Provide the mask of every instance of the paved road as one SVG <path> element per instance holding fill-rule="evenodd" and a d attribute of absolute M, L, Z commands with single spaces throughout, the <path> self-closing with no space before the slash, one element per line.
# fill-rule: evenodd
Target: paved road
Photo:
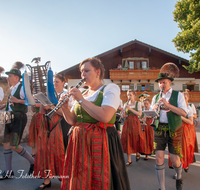
<path fill-rule="evenodd" d="M 132 165 L 127 167 L 131 188 L 133 190 L 158 190 L 158 184 L 156 176 L 154 167 L 155 163 L 155 156 L 151 156 L 148 161 L 144 161 L 144 157 L 142 155 L 139 162 L 135 162 L 135 155 L 132 155 L 132 159 L 133 163 Z M 8 180 L 0 181 L 0 190 L 6 189 L 7 190 L 33 190 L 44 181 L 41 179 L 26 179 L 20 178 L 21 173 L 22 175 L 22 170 L 24 170 L 24 174 L 28 171 L 29 167 L 29 163 L 23 158 L 14 152 L 13 155 L 13 169 L 15 173 L 16 178 Z M 199 153 L 195 153 L 196 157 L 196 163 L 192 164 L 189 169 L 188 173 L 183 172 L 183 176 L 184 190 L 200 190 L 200 153 Z M 172 169 L 168 169 L 167 162 L 168 162 L 167 158 L 167 150 L 166 153 L 166 157 L 165 161 L 166 169 L 166 190 L 175 190 L 175 180 L 171 178 L 174 174 L 174 171 Z M 55 190 L 60 189 L 60 182 L 56 179 L 52 179 L 52 187 L 48 190 Z M 0 146 L 0 170 L 4 169 L 4 165 L 3 148 L 4 147 Z M 199 152 L 200 152 L 200 124 L 197 128 L 197 134 L 199 145 Z M 28 151 L 31 152 L 31 148 L 26 146 L 26 143 L 22 143 L 22 146 L 25 146 Z M 127 161 L 127 157 L 125 154 L 125 158 Z"/>

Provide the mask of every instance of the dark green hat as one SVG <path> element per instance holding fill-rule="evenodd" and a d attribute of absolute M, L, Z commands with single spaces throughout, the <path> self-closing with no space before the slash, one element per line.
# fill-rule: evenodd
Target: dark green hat
<path fill-rule="evenodd" d="M 155 82 L 157 82 L 162 79 L 168 79 L 172 81 L 175 79 L 171 77 L 170 78 L 169 73 L 159 73 L 158 79 L 155 80 Z"/>
<path fill-rule="evenodd" d="M 8 75 L 9 74 L 13 74 L 19 76 L 21 79 L 22 75 L 21 77 L 21 71 L 19 69 L 16 68 L 12 69 L 9 71 L 4 73 Z"/>

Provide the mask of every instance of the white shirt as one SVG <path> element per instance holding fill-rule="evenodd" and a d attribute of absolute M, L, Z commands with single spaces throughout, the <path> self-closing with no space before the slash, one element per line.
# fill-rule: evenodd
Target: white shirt
<path fill-rule="evenodd" d="M 138 104 L 137 109 L 139 109 L 135 111 L 138 111 L 142 110 L 142 105 L 140 101 L 138 101 Z M 129 104 L 129 107 L 133 109 L 134 109 L 136 105 L 136 101 L 135 100 L 135 104 L 130 106 Z M 126 104 L 125 102 L 124 107 L 125 109 Z"/>
<path fill-rule="evenodd" d="M 18 82 L 15 86 L 13 86 L 10 88 L 11 92 L 12 97 L 13 96 L 17 89 L 20 84 L 20 82 Z M 21 87 L 20 92 L 20 97 L 21 99 L 25 99 L 24 92 L 23 91 L 23 87 Z M 11 106 L 10 108 L 11 103 L 9 103 L 8 111 L 12 111 Z"/>
<path fill-rule="evenodd" d="M 4 96 L 3 88 L 1 86 L 0 88 L 0 102 L 3 100 Z"/>
<path fill-rule="evenodd" d="M 187 113 L 188 118 L 191 117 L 193 117 L 193 111 L 190 105 L 187 106 L 188 110 L 188 115 Z"/>
<path fill-rule="evenodd" d="M 197 114 L 196 109 L 194 105 L 195 104 L 191 104 L 190 108 L 191 106 L 193 113 L 193 114 Z M 190 105 L 190 104 L 189 103 L 189 105 Z"/>
<path fill-rule="evenodd" d="M 121 99 L 120 98 L 120 103 L 119 107 L 122 108 L 123 108 L 123 103 Z"/>
<path fill-rule="evenodd" d="M 186 104 L 185 99 L 183 94 L 179 92 L 178 95 L 178 106 L 176 107 L 183 109 L 188 115 L 188 109 Z M 160 113 L 160 122 L 163 123 L 168 123 L 167 112 L 169 110 L 162 110 L 161 108 Z M 165 95 L 163 92 L 162 97 L 162 98 L 166 99 L 167 102 L 169 102 L 170 97 L 171 99 L 172 92 L 172 88 L 170 88 L 166 93 Z M 152 108 L 155 103 L 155 101 L 156 95 L 155 95 L 152 100 L 150 108 L 151 107 L 150 111 L 151 109 L 152 111 Z"/>
<path fill-rule="evenodd" d="M 112 107 L 116 110 L 117 110 L 120 104 L 120 90 L 118 86 L 119 85 L 113 84 L 115 83 L 111 83 L 109 84 L 104 88 L 103 93 L 103 100 L 101 106 L 104 105 Z M 83 96 L 85 100 L 92 102 L 94 102 L 96 99 L 100 90 L 102 89 L 104 85 L 103 85 L 90 96 L 84 96 L 84 95 L 87 91 L 83 93 Z M 79 102 L 75 101 L 74 105 L 73 105 L 71 110 L 73 110 L 74 112 L 75 105 Z"/>

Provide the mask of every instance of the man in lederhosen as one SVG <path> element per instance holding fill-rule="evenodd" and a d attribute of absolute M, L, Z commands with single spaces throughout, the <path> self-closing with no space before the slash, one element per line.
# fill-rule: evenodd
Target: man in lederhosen
<path fill-rule="evenodd" d="M 159 182 L 160 190 L 165 190 L 165 170 L 164 157 L 166 145 L 168 144 L 168 148 L 173 166 L 177 174 L 176 183 L 176 190 L 182 190 L 182 164 L 180 160 L 181 152 L 182 127 L 181 116 L 187 116 L 187 108 L 183 94 L 177 91 L 173 91 L 171 87 L 170 88 L 171 82 L 175 79 L 170 76 L 170 72 L 168 73 L 160 73 L 158 77 L 154 82 L 158 82 L 159 86 L 163 91 L 153 97 L 151 105 L 152 110 L 156 110 L 160 107 L 160 116 L 154 123 L 154 128 L 155 132 L 154 139 L 154 148 L 156 156 L 156 162 L 155 166 L 157 177 Z M 171 63 L 173 67 L 173 63 Z"/>
<path fill-rule="evenodd" d="M 25 105 L 24 94 L 23 90 L 22 85 L 20 82 L 21 77 L 21 71 L 17 68 L 13 67 L 10 71 L 5 73 L 8 75 L 8 81 L 11 87 L 10 89 L 11 91 L 6 107 L 6 111 L 10 111 L 14 116 L 14 118 L 11 123 L 5 125 L 3 146 L 4 148 L 4 155 L 6 168 L 4 172 L 0 175 L 0 180 L 6 179 L 13 178 L 14 174 L 12 170 L 12 152 L 13 150 L 25 158 L 30 162 L 31 166 L 29 172 L 30 175 L 33 171 L 34 165 L 34 159 L 26 150 L 26 149 L 19 145 L 21 140 L 22 134 L 27 122 L 27 116 L 26 114 L 27 110 L 27 106 Z"/>

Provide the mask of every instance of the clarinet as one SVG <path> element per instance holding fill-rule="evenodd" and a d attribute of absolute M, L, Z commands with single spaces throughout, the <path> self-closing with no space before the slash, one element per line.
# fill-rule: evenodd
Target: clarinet
<path fill-rule="evenodd" d="M 118 122 L 122 122 L 121 121 L 126 110 L 126 105 L 122 111 L 121 110 L 120 116 L 118 120 Z M 130 99 L 128 99 L 127 104 L 129 103 Z"/>
<path fill-rule="evenodd" d="M 56 111 L 61 107 L 62 107 L 63 104 L 69 99 L 70 95 L 68 95 L 70 94 L 66 95 L 62 101 L 58 102 L 58 103 L 52 111 L 45 115 L 47 118 L 51 119 Z M 83 83 L 85 79 L 81 79 L 81 81 L 74 87 L 78 89 Z"/>
<path fill-rule="evenodd" d="M 155 122 L 158 117 L 154 117 L 150 126 L 155 127 L 156 127 Z M 160 117 L 160 109 L 161 105 L 159 102 L 158 107 L 156 111 Z M 162 96 L 164 88 L 162 88 L 160 92 L 160 98 L 162 98 Z"/>

